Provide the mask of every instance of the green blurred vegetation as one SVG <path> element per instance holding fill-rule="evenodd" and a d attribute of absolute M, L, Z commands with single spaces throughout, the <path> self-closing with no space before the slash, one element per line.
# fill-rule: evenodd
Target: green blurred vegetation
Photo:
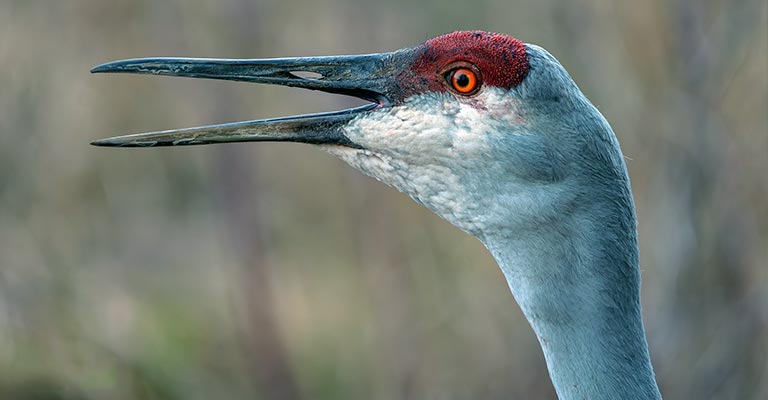
<path fill-rule="evenodd" d="M 442 33 L 465 28 L 500 31 L 543 46 L 557 56 L 612 124 L 627 155 L 640 221 L 644 314 L 661 391 L 670 399 L 764 399 L 768 397 L 768 9 L 764 0 L 536 1 L 298 1 L 196 0 L 192 1 L 4 0 L 0 4 L 0 399 L 535 399 L 555 397 L 536 339 L 516 306 L 495 263 L 479 243 L 394 191 L 365 177 L 318 150 L 303 145 L 249 144 L 127 151 L 89 147 L 88 141 L 111 135 L 340 108 L 355 104 L 354 100 L 313 92 L 239 83 L 135 76 L 91 76 L 88 68 L 113 59 L 146 56 L 262 57 L 374 52 L 410 46 Z"/>

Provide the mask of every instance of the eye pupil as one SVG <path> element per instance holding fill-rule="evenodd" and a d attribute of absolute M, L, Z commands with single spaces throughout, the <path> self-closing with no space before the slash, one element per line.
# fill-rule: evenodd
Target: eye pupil
<path fill-rule="evenodd" d="M 471 69 L 465 67 L 461 67 L 451 71 L 446 77 L 452 89 L 459 94 L 464 95 L 470 95 L 475 93 L 479 85 L 479 78 L 476 72 Z"/>
<path fill-rule="evenodd" d="M 459 72 L 458 74 L 457 72 L 456 82 L 459 87 L 465 87 L 469 85 L 470 81 L 470 79 L 465 73 Z"/>

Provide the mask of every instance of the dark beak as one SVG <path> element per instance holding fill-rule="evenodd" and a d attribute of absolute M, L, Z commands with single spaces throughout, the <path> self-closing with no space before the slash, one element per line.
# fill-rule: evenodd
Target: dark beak
<path fill-rule="evenodd" d="M 371 101 L 368 105 L 340 111 L 224 124 L 192 128 L 121 136 L 98 140 L 91 143 L 97 146 L 141 147 L 190 145 L 253 141 L 280 141 L 339 145 L 351 147 L 359 147 L 345 136 L 343 127 L 355 118 L 379 108 L 391 106 L 394 74 L 402 67 L 398 61 L 402 54 L 398 52 L 387 53 L 359 55 L 264 59 L 214 59 L 158 58 L 134 59 L 111 62 L 92 68 L 91 73 L 132 73 L 230 80 L 283 85 L 352 96 Z"/>

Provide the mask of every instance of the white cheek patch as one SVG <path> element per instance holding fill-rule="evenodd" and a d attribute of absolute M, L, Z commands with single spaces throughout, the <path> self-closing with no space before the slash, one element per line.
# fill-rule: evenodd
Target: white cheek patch
<path fill-rule="evenodd" d="M 501 129 L 500 121 L 507 127 L 511 118 L 516 118 L 516 114 L 508 111 L 517 108 L 505 90 L 488 86 L 475 96 L 464 99 L 448 93 L 431 93 L 411 97 L 402 105 L 368 114 L 351 122 L 345 129 L 346 134 L 352 141 L 377 152 L 391 152 L 403 155 L 413 154 L 437 156 L 464 157 L 486 152 L 490 149 L 489 136 Z M 503 111 L 487 108 L 486 104 L 503 105 Z"/>
<path fill-rule="evenodd" d="M 379 153 L 396 154 L 402 157 L 419 154 L 424 155 L 430 154 L 435 155 L 453 145 L 453 134 L 454 128 L 451 115 L 440 112 L 442 108 L 426 102 L 419 104 L 410 104 L 371 114 L 353 121 L 345 130 L 349 138 L 354 142 Z"/>
<path fill-rule="evenodd" d="M 459 176 L 450 168 L 436 163 L 417 165 L 412 165 L 406 161 L 384 154 L 378 154 L 370 151 L 337 146 L 323 146 L 325 150 L 341 159 L 351 166 L 372 177 L 404 193 L 458 227 L 468 232 L 475 234 L 479 231 L 479 227 L 474 221 L 477 212 L 471 212 L 477 208 L 473 203 L 472 198 L 464 189 L 460 182 Z"/>
<path fill-rule="evenodd" d="M 459 101 L 453 95 L 432 93 L 413 97 L 400 106 L 369 113 L 352 121 L 344 130 L 348 138 L 365 149 L 361 150 L 336 146 L 323 146 L 326 150 L 362 172 L 409 195 L 447 220 L 465 231 L 474 232 L 480 228 L 478 218 L 482 218 L 475 196 L 462 185 L 462 178 L 471 173 L 468 169 L 481 168 L 483 163 L 494 161 L 488 158 L 492 144 L 493 129 L 499 127 L 488 116 L 488 110 L 476 105 L 481 104 L 494 104 L 503 93 L 495 88 L 486 88 L 474 98 L 473 105 Z"/>

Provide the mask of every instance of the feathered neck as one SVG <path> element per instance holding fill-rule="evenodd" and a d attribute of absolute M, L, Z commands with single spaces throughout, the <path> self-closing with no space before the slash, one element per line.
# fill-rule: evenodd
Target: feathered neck
<path fill-rule="evenodd" d="M 550 376 L 560 399 L 661 399 L 653 373 L 641 316 L 638 253 L 633 202 L 628 187 L 623 191 L 628 198 L 616 200 L 616 192 L 600 200 L 599 193 L 590 193 L 590 199 L 565 212 L 566 216 L 546 224 L 537 225 L 523 232 L 503 232 L 485 236 L 483 241 L 498 262 L 516 299 L 536 334 L 543 350 Z"/>

